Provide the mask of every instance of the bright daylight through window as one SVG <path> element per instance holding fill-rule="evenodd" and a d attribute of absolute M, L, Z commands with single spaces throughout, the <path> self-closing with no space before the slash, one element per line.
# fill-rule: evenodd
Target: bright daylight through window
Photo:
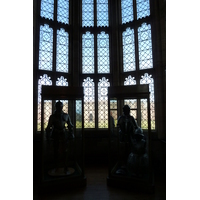
<path fill-rule="evenodd" d="M 110 0 L 82 0 L 80 3 L 80 31 L 80 72 L 79 76 L 80 82 L 80 86 L 83 86 L 84 94 L 84 128 L 91 129 L 103 129 L 108 128 L 108 87 L 110 87 L 113 80 L 113 73 L 115 66 L 111 69 L 111 57 L 113 49 L 111 41 L 113 42 L 111 21 L 108 16 L 111 14 L 109 10 Z M 122 84 L 127 85 L 149 84 L 150 95 L 151 129 L 155 129 L 155 113 L 153 60 L 151 28 L 150 11 L 150 5 L 149 0 L 119 0 L 120 4 L 118 12 L 120 17 L 118 29 L 121 48 L 119 48 L 121 63 L 121 71 L 119 75 Z M 72 47 L 70 37 L 72 38 L 70 28 L 70 0 L 41 0 L 40 16 L 39 21 L 39 33 L 38 72 L 38 88 L 37 131 L 41 131 L 41 89 L 42 85 L 51 85 L 66 86 L 70 85 L 70 61 L 72 57 L 69 59 Z M 132 114 L 143 130 L 148 128 L 147 117 L 147 101 L 129 100 L 127 99 L 123 102 L 130 105 Z M 45 101 L 45 124 L 53 110 L 53 101 Z M 117 102 L 113 101 L 111 109 L 116 121 L 119 113 Z M 64 102 L 64 109 L 68 111 L 68 101 Z"/>

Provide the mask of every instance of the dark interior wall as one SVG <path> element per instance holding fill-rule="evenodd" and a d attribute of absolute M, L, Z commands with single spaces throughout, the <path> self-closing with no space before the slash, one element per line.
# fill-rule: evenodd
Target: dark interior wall
<path fill-rule="evenodd" d="M 166 4 L 165 0 L 161 0 L 157 1 L 153 1 L 152 5 L 153 7 L 152 12 L 153 10 L 152 18 L 153 16 L 152 25 L 152 29 L 153 35 L 152 33 L 153 47 L 153 59 L 155 71 L 154 77 L 155 75 L 155 84 L 154 88 L 155 96 L 156 124 L 156 134 L 154 138 L 164 140 L 166 140 Z"/>
<path fill-rule="evenodd" d="M 153 6 L 153 16 L 155 20 L 152 26 L 153 26 L 155 44 L 154 49 L 154 60 L 156 75 L 155 81 L 156 107 L 156 114 L 157 126 L 156 131 L 152 133 L 153 135 L 152 148 L 154 165 L 155 169 L 160 169 L 160 171 L 165 171 L 165 161 L 166 129 L 166 80 L 165 76 L 166 68 L 166 0 L 159 0 L 157 1 L 151 1 Z M 86 133 L 85 144 L 85 160 L 88 162 L 98 162 L 98 161 L 107 163 L 108 155 L 108 138 L 106 135 L 102 135 L 95 133 L 95 137 L 89 136 Z M 35 130 L 33 130 L 34 135 L 33 140 L 34 140 L 33 151 L 34 164 L 35 168 L 39 168 L 40 148 L 40 138 L 39 134 L 35 134 Z M 39 1 L 34 1 L 33 6 L 34 6 L 33 13 L 33 48 L 36 49 L 36 42 L 38 38 L 34 37 L 37 29 L 37 9 L 38 5 L 37 2 Z M 73 31 L 74 34 L 72 38 L 73 42 L 73 52 L 78 51 L 79 47 L 79 37 L 78 30 Z M 71 62 L 73 66 L 77 69 L 79 65 L 79 54 L 73 53 L 72 57 L 73 59 Z M 116 47 L 113 53 L 113 57 L 111 57 L 111 62 L 115 63 L 117 67 L 119 64 L 117 59 L 115 59 L 119 54 Z M 119 85 L 118 73 L 117 69 L 113 78 L 114 85 Z M 72 85 L 78 84 L 77 80 L 78 78 L 78 73 L 74 70 L 73 77 L 73 81 Z M 115 35 L 112 31 L 112 36 L 116 38 L 118 33 L 116 32 L 118 29 L 114 25 L 113 29 L 115 32 Z M 73 11 L 74 13 L 78 12 L 78 8 L 73 6 Z M 79 19 L 75 18 L 73 23 L 77 24 Z M 115 41 L 111 44 L 117 47 L 118 45 Z M 37 93 L 33 86 L 33 94 Z M 114 14 L 116 11 L 116 7 L 112 10 Z M 35 59 L 34 60 L 33 66 L 36 66 Z M 35 58 L 35 49 L 34 53 L 33 57 Z M 77 0 L 72 2 L 75 4 Z M 37 99 L 33 100 L 37 102 Z M 36 72 L 33 70 L 34 74 Z"/>
<path fill-rule="evenodd" d="M 108 162 L 108 136 L 106 139 L 106 137 L 104 138 L 85 138 L 85 152 L 86 158 L 85 156 L 86 163 L 103 163 L 107 164 Z"/>

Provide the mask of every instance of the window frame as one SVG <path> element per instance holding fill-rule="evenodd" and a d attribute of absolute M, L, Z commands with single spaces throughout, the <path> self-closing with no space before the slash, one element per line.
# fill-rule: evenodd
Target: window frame
<path fill-rule="evenodd" d="M 88 77 L 89 77 L 94 80 L 94 90 L 95 96 L 94 94 L 95 102 L 95 112 L 94 110 L 95 116 L 94 115 L 95 121 L 95 127 L 93 128 L 85 128 L 88 132 L 94 131 L 103 132 L 109 128 L 99 128 L 98 125 L 98 87 L 99 79 L 102 79 L 104 76 L 109 82 L 111 86 L 112 84 L 112 74 L 111 59 L 110 60 L 110 73 L 98 73 L 98 61 L 97 56 L 98 58 L 97 49 L 97 35 L 102 33 L 100 32 L 104 32 L 109 35 L 109 58 L 111 58 L 111 52 L 112 50 L 111 46 L 111 42 L 110 15 L 110 0 L 108 0 L 108 18 L 109 16 L 108 23 L 108 27 L 102 26 L 97 26 L 97 0 L 94 0 L 94 26 L 87 27 L 83 26 L 82 25 L 82 0 L 80 2 L 80 9 L 79 7 L 80 15 L 80 22 L 79 20 L 80 26 L 80 54 L 82 57 L 82 35 L 87 33 L 85 32 L 89 32 L 94 35 L 94 73 L 90 73 L 86 74 L 87 73 L 82 73 L 82 59 L 80 59 L 80 84 L 82 84 L 84 80 Z"/>
<path fill-rule="evenodd" d="M 81 73 L 81 59 L 74 59 L 77 58 L 81 58 L 82 52 L 82 46 L 81 41 L 82 34 L 89 30 L 90 32 L 94 32 L 96 35 L 102 31 L 103 31 L 109 34 L 110 72 L 109 74 L 90 74 L 90 77 L 96 80 L 103 77 L 109 80 L 110 86 L 123 85 L 125 80 L 130 74 L 139 83 L 142 76 L 146 73 L 151 74 L 154 79 L 155 114 L 155 119 L 157 114 L 160 116 L 164 110 L 160 112 L 157 108 L 156 101 L 159 98 L 163 98 L 159 94 L 159 88 L 155 85 L 164 82 L 157 77 L 161 72 L 156 70 L 160 67 L 159 60 L 161 56 L 158 45 L 154 43 L 157 41 L 157 36 L 161 37 L 156 28 L 157 22 L 155 22 L 155 17 L 158 17 L 158 14 L 154 12 L 157 5 L 154 1 L 150 0 L 150 16 L 125 24 L 121 24 L 121 0 L 114 1 L 108 0 L 108 5 L 109 27 L 84 27 L 80 26 L 82 17 L 82 1 L 78 1 L 69 0 L 69 24 L 55 23 L 54 21 L 45 19 L 40 17 L 40 10 L 41 0 L 36 0 L 34 3 L 35 14 L 34 27 L 34 33 L 33 44 L 34 46 L 33 73 L 33 128 L 34 134 L 38 133 L 37 128 L 37 118 L 38 80 L 41 75 L 46 74 L 52 78 L 53 85 L 55 85 L 58 77 L 64 76 L 67 80 L 70 87 L 75 85 L 80 86 L 84 80 L 89 75 Z M 45 23 L 49 24 L 53 28 L 58 26 L 68 31 L 69 35 L 69 72 L 66 74 L 62 72 L 58 72 L 42 70 L 38 70 L 39 46 L 39 33 L 40 25 Z M 152 24 L 151 25 L 153 64 L 154 68 L 150 69 L 138 70 L 131 72 L 123 72 L 123 60 L 121 47 L 122 45 L 122 32 L 130 25 L 133 27 L 144 22 Z M 96 89 L 95 90 L 98 94 L 97 81 L 95 85 Z M 118 105 L 118 112 L 120 115 L 121 109 Z M 97 128 L 98 132 L 103 134 L 103 131 Z M 75 19 L 73 16 L 77 16 L 78 13 L 79 17 Z M 157 124 L 154 131 L 157 131 Z M 97 110 L 98 105 L 96 107 Z"/>
<path fill-rule="evenodd" d="M 40 13 L 41 9 L 41 4 L 42 0 L 37 0 L 36 7 L 37 7 L 36 18 L 35 34 L 36 36 L 35 60 L 33 69 L 34 81 L 33 92 L 34 90 L 34 104 L 36 108 L 36 111 L 34 111 L 33 116 L 33 126 L 34 133 L 39 133 L 42 131 L 38 130 L 38 120 L 40 120 L 38 114 L 38 108 L 39 104 L 38 99 L 38 91 L 39 87 L 38 82 L 41 76 L 45 75 L 46 73 L 48 77 L 51 77 L 52 85 L 52 86 L 56 86 L 56 82 L 62 75 L 66 80 L 67 78 L 68 86 L 72 85 L 71 84 L 72 80 L 72 60 L 70 59 L 72 55 L 70 49 L 72 49 L 72 26 L 71 22 L 72 14 L 72 5 L 71 0 L 69 0 L 69 24 L 65 24 L 57 21 L 57 0 L 54 0 L 54 8 L 53 19 L 55 20 L 48 19 L 44 17 L 41 17 Z M 52 70 L 49 70 L 39 69 L 39 54 L 40 48 L 39 50 L 40 40 L 40 26 L 44 26 L 44 24 L 46 24 L 51 28 L 53 29 L 53 48 L 52 55 L 53 53 L 52 60 Z M 60 30 L 63 29 L 68 33 L 68 72 L 60 72 L 56 70 L 56 65 L 57 37 L 57 30 Z M 54 106 L 52 106 L 52 112 L 55 110 Z"/>
<path fill-rule="evenodd" d="M 153 22 L 152 13 L 152 4 L 151 0 L 149 0 L 150 8 L 150 15 L 142 18 L 141 19 L 137 19 L 137 9 L 136 0 L 133 0 L 133 12 L 134 18 L 133 16 L 133 21 L 128 22 L 123 24 L 122 22 L 121 1 L 122 0 L 118 0 L 118 12 L 120 13 L 119 18 L 119 28 L 118 26 L 119 34 L 119 44 L 122 48 L 118 48 L 120 49 L 120 85 L 124 85 L 124 80 L 130 76 L 134 77 L 136 81 L 136 85 L 140 85 L 140 81 L 142 76 L 146 73 L 153 76 L 152 77 L 154 80 L 154 118 L 156 118 L 155 98 L 155 80 L 156 76 L 155 74 L 154 47 L 152 26 Z M 139 69 L 139 54 L 138 33 L 138 28 L 142 26 L 143 23 L 150 24 L 151 26 L 151 38 L 152 48 L 153 66 L 152 68 L 144 69 Z M 135 50 L 135 69 L 134 71 L 130 71 L 124 72 L 123 69 L 123 40 L 122 35 L 124 31 L 128 28 L 130 28 L 134 30 Z M 138 100 L 137 111 L 137 118 L 139 126 L 141 126 L 141 104 Z M 157 127 L 156 119 L 155 120 L 155 128 L 151 131 L 155 131 Z M 119 105 L 123 105 L 122 101 Z M 121 106 L 119 110 L 122 110 Z"/>

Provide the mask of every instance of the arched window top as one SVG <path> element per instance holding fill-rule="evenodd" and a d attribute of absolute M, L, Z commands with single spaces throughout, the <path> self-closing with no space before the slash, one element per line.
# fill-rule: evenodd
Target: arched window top
<path fill-rule="evenodd" d="M 136 81 L 135 79 L 134 81 L 135 77 L 132 77 L 130 74 L 126 79 L 125 77 L 124 85 L 136 85 Z"/>
<path fill-rule="evenodd" d="M 44 76 L 40 76 L 39 83 L 41 85 L 52 85 L 52 82 L 51 77 L 50 77 L 46 74 L 42 75 Z"/>
<path fill-rule="evenodd" d="M 151 30 L 151 24 L 143 23 L 142 23 L 140 27 L 138 29 L 139 32 L 144 32 L 150 30 Z M 150 37 L 150 36 L 149 35 L 149 37 Z"/>
<path fill-rule="evenodd" d="M 101 78 L 103 79 L 99 79 L 98 86 L 99 100 L 101 100 L 105 98 L 105 96 L 107 100 L 108 91 L 108 87 L 110 86 L 109 80 L 104 77 Z"/>
<path fill-rule="evenodd" d="M 51 77 L 50 77 L 46 74 L 42 75 L 44 76 L 40 76 L 40 79 L 38 81 L 38 101 L 40 104 L 41 100 L 41 95 L 42 89 L 42 85 L 52 85 L 52 82 Z"/>
<path fill-rule="evenodd" d="M 142 77 L 141 75 L 140 84 L 149 84 L 149 90 L 151 94 L 151 98 L 150 96 L 151 100 L 154 100 L 152 98 L 154 98 L 154 94 L 153 96 L 154 90 L 154 78 L 153 80 L 152 75 L 150 75 L 147 73 L 145 73 Z"/>
<path fill-rule="evenodd" d="M 94 38 L 94 35 L 89 32 L 91 31 L 87 31 L 84 35 L 83 33 L 83 38 L 86 39 Z"/>
<path fill-rule="evenodd" d="M 86 88 L 94 87 L 94 83 L 93 79 L 92 79 L 89 77 L 87 77 L 87 78 L 83 80 L 83 87 Z M 85 94 L 86 95 L 90 93 L 90 92 L 87 91 L 89 90 L 85 91 L 84 95 Z"/>
<path fill-rule="evenodd" d="M 59 86 L 68 86 L 68 82 L 67 79 L 62 76 L 59 78 L 57 78 L 56 85 Z"/>
<path fill-rule="evenodd" d="M 154 78 L 153 80 L 152 75 L 150 75 L 147 73 L 145 73 L 142 77 L 141 75 L 140 84 L 149 84 L 150 99 L 150 103 L 151 119 L 151 129 L 155 129 L 155 109 L 154 92 Z M 148 128 L 147 121 L 144 119 L 147 118 L 147 114 L 146 114 L 147 112 L 145 111 L 147 107 L 147 101 L 143 100 L 141 100 L 141 108 L 142 112 L 141 113 L 142 117 L 144 124 L 143 122 L 143 127 L 141 128 Z"/>
<path fill-rule="evenodd" d="M 99 79 L 99 81 L 98 86 L 103 87 L 109 87 L 110 85 L 109 81 L 107 81 L 109 80 L 104 77 L 101 78 L 103 79 Z"/>

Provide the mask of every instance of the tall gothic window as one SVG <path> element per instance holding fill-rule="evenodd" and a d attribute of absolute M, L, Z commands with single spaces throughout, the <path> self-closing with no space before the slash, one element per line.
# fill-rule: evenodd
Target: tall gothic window
<path fill-rule="evenodd" d="M 138 112 L 139 110 L 137 108 L 137 99 L 125 99 L 124 101 L 124 105 L 129 105 L 130 109 L 130 114 L 134 117 L 137 122 L 138 122 Z M 134 76 L 133 78 L 130 74 L 127 78 L 126 77 L 124 83 L 125 87 L 127 85 L 136 85 L 136 81 Z"/>
<path fill-rule="evenodd" d="M 84 127 L 87 129 L 108 129 L 108 95 L 107 90 L 116 79 L 115 66 L 110 66 L 111 59 L 111 55 L 115 55 L 113 47 L 119 45 L 120 65 L 119 74 L 116 75 L 120 79 L 119 84 L 123 85 L 134 85 L 149 84 L 151 117 L 151 128 L 155 130 L 155 111 L 154 88 L 154 82 L 155 76 L 152 47 L 152 30 L 150 4 L 150 0 L 117 0 L 117 3 L 110 0 L 85 0 L 79 1 L 79 6 L 78 19 L 80 19 L 79 24 L 74 24 L 77 20 L 70 19 L 74 11 L 71 6 L 76 6 L 73 0 L 38 0 L 40 9 L 38 13 L 39 17 L 37 21 L 38 25 L 36 38 L 39 39 L 37 46 L 36 60 L 36 82 L 37 108 L 37 117 L 35 117 L 35 122 L 37 119 L 37 131 L 41 131 L 41 89 L 42 85 L 69 86 L 73 84 L 71 77 L 75 70 L 72 70 L 73 65 L 73 39 L 74 35 L 72 35 L 74 26 L 79 25 L 74 29 L 80 31 L 78 37 L 80 40 L 80 45 L 78 51 L 80 59 L 78 71 L 79 73 L 79 86 L 83 86 L 84 94 Z M 146 101 L 142 101 L 125 99 L 124 104 L 129 104 L 131 108 L 131 112 L 143 129 L 147 129 L 147 113 L 146 109 L 147 105 Z M 45 117 L 47 118 L 53 111 L 55 102 L 49 101 L 45 103 Z M 120 109 L 117 102 L 113 99 L 111 107 L 112 113 L 116 120 Z M 113 5 L 120 9 L 116 13 L 118 17 L 112 17 L 110 8 Z M 116 38 L 111 38 L 113 35 L 112 23 L 118 24 Z M 64 110 L 68 111 L 68 101 L 64 102 Z"/>
<path fill-rule="evenodd" d="M 68 86 L 69 66 L 69 38 L 70 34 L 69 15 L 69 0 L 41 0 L 40 8 L 39 25 L 39 53 L 37 75 L 38 73 L 38 101 L 37 124 L 37 131 L 41 131 L 41 85 L 49 85 Z M 54 108 L 52 101 L 44 101 L 44 118 L 45 125 L 49 117 L 52 113 Z M 68 102 L 63 102 L 65 111 L 69 110 L 68 109 Z"/>
<path fill-rule="evenodd" d="M 120 28 L 121 30 L 123 62 L 122 73 L 122 79 L 125 78 L 124 85 L 149 84 L 150 98 L 151 124 L 151 129 L 155 129 L 155 123 L 154 88 L 154 80 L 153 65 L 152 42 L 151 31 L 150 8 L 150 4 L 149 0 L 121 0 L 121 23 Z M 130 102 L 127 99 L 125 103 L 130 103 L 131 111 L 136 118 L 140 126 L 144 129 L 148 129 L 147 118 L 147 103 L 145 100 Z"/>
<path fill-rule="evenodd" d="M 83 80 L 84 94 L 84 128 L 95 128 L 101 129 L 108 128 L 108 94 L 107 89 L 110 85 L 110 33 L 108 29 L 109 25 L 108 10 L 108 0 L 82 0 L 82 59 L 81 69 L 82 73 Z"/>

